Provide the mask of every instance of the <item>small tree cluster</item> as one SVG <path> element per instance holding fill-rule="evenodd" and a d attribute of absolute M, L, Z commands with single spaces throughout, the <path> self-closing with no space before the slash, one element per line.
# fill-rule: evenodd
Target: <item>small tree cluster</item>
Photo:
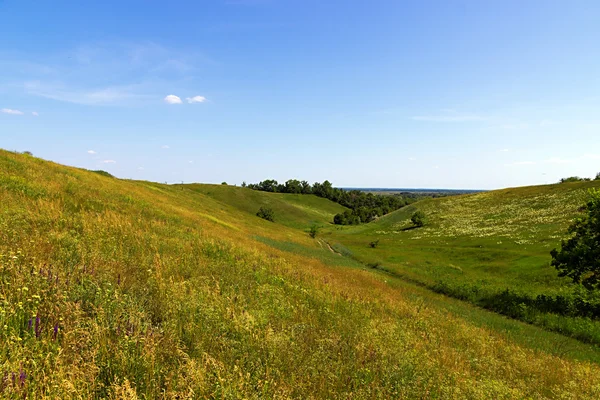
<path fill-rule="evenodd" d="M 425 222 L 425 214 L 421 211 L 416 211 L 411 217 L 411 221 L 415 227 L 420 227 L 424 226 Z"/>
<path fill-rule="evenodd" d="M 590 181 L 590 178 L 583 178 L 576 176 L 570 176 L 572 177 L 562 178 L 559 183 L 577 182 Z"/>
<path fill-rule="evenodd" d="M 268 207 L 260 207 L 260 208 L 256 215 L 259 217 L 269 221 L 274 222 L 275 216 L 273 209 Z"/>

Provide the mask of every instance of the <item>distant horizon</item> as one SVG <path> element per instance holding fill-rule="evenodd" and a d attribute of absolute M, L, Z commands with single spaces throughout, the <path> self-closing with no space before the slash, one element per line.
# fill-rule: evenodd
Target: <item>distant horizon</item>
<path fill-rule="evenodd" d="M 371 2 L 322 1 L 220 0 L 212 2 L 141 3 L 137 6 L 114 0 L 94 4 L 50 2 L 0 2 L 0 31 L 6 39 L 0 52 L 0 147 L 20 149 L 63 164 L 107 171 L 116 176 L 154 181 L 256 181 L 269 176 L 281 179 L 298 175 L 312 182 L 328 179 L 340 186 L 477 188 L 482 190 L 553 183 L 566 176 L 593 176 L 600 171 L 600 91 L 598 42 L 600 38 L 600 2 L 588 0 L 567 3 L 538 0 L 491 2 L 401 2 L 394 0 Z"/>

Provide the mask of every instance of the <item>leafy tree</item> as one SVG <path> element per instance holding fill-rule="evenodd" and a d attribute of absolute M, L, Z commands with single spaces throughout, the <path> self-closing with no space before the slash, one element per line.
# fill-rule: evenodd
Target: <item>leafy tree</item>
<path fill-rule="evenodd" d="M 295 179 L 291 179 L 285 182 L 285 193 L 289 193 L 298 194 L 302 193 L 302 189 L 301 182 Z"/>
<path fill-rule="evenodd" d="M 311 225 L 309 233 L 310 237 L 314 239 L 317 235 L 319 231 L 319 227 L 315 224 L 314 224 L 312 225 Z"/>
<path fill-rule="evenodd" d="M 227 185 L 227 182 L 224 181 L 220 184 L 223 185 Z"/>
<path fill-rule="evenodd" d="M 256 215 L 266 220 L 273 222 L 275 217 L 273 209 L 268 207 L 260 207 L 260 208 Z"/>
<path fill-rule="evenodd" d="M 30 156 L 33 156 L 32 152 L 28 151 L 24 151 L 22 154 Z"/>
<path fill-rule="evenodd" d="M 596 175 L 594 180 L 600 180 L 600 173 L 599 171 Z"/>
<path fill-rule="evenodd" d="M 589 192 L 590 196 L 588 201 L 584 208 L 585 215 L 577 218 L 567 231 L 573 235 L 570 239 L 562 241 L 560 252 L 555 249 L 551 250 L 552 261 L 552 265 L 558 270 L 561 277 L 568 276 L 574 283 L 582 283 L 584 287 L 591 290 L 600 288 L 600 189 L 591 189 Z"/>
<path fill-rule="evenodd" d="M 411 221 L 415 227 L 420 227 L 424 226 L 425 222 L 425 214 L 421 211 L 416 211 L 411 217 Z"/>
<path fill-rule="evenodd" d="M 247 184 L 244 180 L 241 185 L 242 188 L 246 188 L 247 186 Z"/>

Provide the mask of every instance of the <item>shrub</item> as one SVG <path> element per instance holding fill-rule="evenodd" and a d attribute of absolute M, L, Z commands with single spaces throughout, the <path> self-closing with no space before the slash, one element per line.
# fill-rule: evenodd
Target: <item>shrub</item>
<path fill-rule="evenodd" d="M 425 222 L 425 214 L 421 211 L 416 211 L 411 217 L 411 221 L 415 227 L 420 227 L 424 226 Z"/>
<path fill-rule="evenodd" d="M 310 228 L 310 229 L 309 233 L 310 237 L 314 239 L 317 235 L 319 230 L 319 227 L 315 224 L 313 224 Z"/>
<path fill-rule="evenodd" d="M 274 212 L 272 208 L 264 207 L 260 207 L 260 208 L 256 215 L 259 217 L 269 221 L 274 222 Z"/>
<path fill-rule="evenodd" d="M 369 245 L 371 248 L 375 248 L 377 247 L 379 243 L 379 238 L 378 240 L 372 241 L 369 243 Z"/>
<path fill-rule="evenodd" d="M 576 182 L 589 181 L 591 180 L 588 178 L 583 178 L 576 176 L 570 176 L 572 177 L 562 178 L 560 181 L 560 183 Z"/>

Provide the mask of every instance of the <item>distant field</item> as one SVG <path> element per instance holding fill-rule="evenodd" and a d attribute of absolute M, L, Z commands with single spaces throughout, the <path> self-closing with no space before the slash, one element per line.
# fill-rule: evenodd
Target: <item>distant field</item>
<path fill-rule="evenodd" d="M 370 224 L 329 232 L 328 240 L 341 243 L 349 249 L 355 258 L 403 277 L 424 284 L 432 289 L 485 306 L 494 301 L 507 302 L 501 295 L 505 289 L 531 297 L 539 295 L 570 296 L 579 290 L 567 280 L 558 278 L 555 269 L 550 266 L 550 250 L 559 246 L 568 226 L 586 200 L 586 190 L 591 187 L 600 187 L 600 182 L 583 182 L 508 189 L 474 194 L 424 200 L 390 214 Z M 509 314 L 522 312 L 523 319 L 600 344 L 600 324 L 594 321 L 538 314 L 521 306 L 522 310 L 505 310 Z M 421 228 L 413 229 L 410 218 L 417 209 L 423 211 L 427 217 L 427 224 Z M 375 249 L 369 248 L 368 243 L 379 239 L 379 246 Z"/>
<path fill-rule="evenodd" d="M 594 346 L 513 320 L 442 295 L 360 262 L 407 256 L 390 266 L 419 279 L 428 277 L 403 268 L 412 263 L 427 266 L 428 245 L 445 247 L 460 254 L 451 264 L 466 271 L 475 263 L 462 245 L 452 250 L 447 236 L 435 236 L 435 225 L 446 235 L 492 242 L 491 236 L 476 237 L 469 226 L 457 222 L 448 225 L 443 212 L 432 216 L 432 231 L 404 231 L 407 209 L 358 228 L 339 228 L 326 223 L 341 206 L 319 198 L 272 194 L 216 185 L 172 185 L 116 179 L 108 175 L 59 165 L 29 156 L 0 150 L 0 399 L 66 399 L 193 399 L 198 398 L 233 399 L 364 399 L 429 398 L 450 399 L 599 398 L 600 350 Z M 428 201 L 416 205 L 432 212 L 439 209 L 462 216 L 459 204 Z M 254 215 L 262 204 L 277 210 L 275 222 L 266 221 Z M 314 222 L 325 226 L 315 240 L 304 230 Z M 495 233 L 521 238 L 524 223 L 515 220 L 518 229 Z M 367 250 L 365 240 L 382 237 L 380 248 Z M 544 215 L 544 224 L 559 224 Z M 459 196 L 438 201 L 458 201 Z M 410 251 L 397 251 L 405 244 Z"/>

